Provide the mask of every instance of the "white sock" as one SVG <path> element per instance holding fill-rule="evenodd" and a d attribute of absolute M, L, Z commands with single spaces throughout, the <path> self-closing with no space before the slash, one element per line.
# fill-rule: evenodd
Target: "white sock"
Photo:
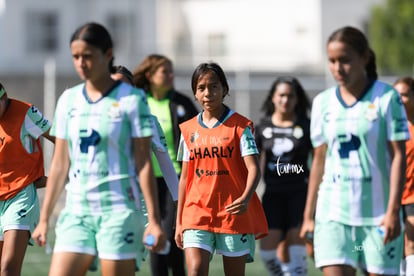
<path fill-rule="evenodd" d="M 407 276 L 413 276 L 414 274 L 414 255 L 409 255 L 408 257 L 407 255 L 405 259 L 406 263 L 406 271 L 405 271 Z"/>
<path fill-rule="evenodd" d="M 266 269 L 269 273 L 269 275 L 274 276 L 283 276 L 283 272 L 282 271 L 280 262 L 276 256 L 276 250 L 260 250 L 259 252 L 262 260 L 263 260 Z"/>
<path fill-rule="evenodd" d="M 406 260 L 404 259 L 402 259 L 400 263 L 400 274 L 398 275 L 402 276 L 405 276 L 406 274 Z"/>
<path fill-rule="evenodd" d="M 289 250 L 290 264 L 290 273 L 292 276 L 301 275 L 307 275 L 307 254 L 306 247 L 303 245 L 292 245 L 287 249 Z"/>
<path fill-rule="evenodd" d="M 281 268 L 284 274 L 284 276 L 290 275 L 290 273 L 291 263 L 281 262 Z"/>

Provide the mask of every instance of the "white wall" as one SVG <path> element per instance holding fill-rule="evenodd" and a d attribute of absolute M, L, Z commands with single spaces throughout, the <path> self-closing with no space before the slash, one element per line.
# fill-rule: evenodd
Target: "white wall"
<path fill-rule="evenodd" d="M 201 0 L 197 1 L 186 1 L 183 6 L 184 13 L 187 19 L 191 33 L 191 41 L 194 52 L 194 64 L 207 59 L 214 58 L 223 63 L 229 68 L 246 68 L 252 70 L 291 70 L 299 68 L 312 68 L 319 65 L 320 59 L 320 15 L 319 0 L 230 0 L 212 1 Z M 223 33 L 228 40 L 226 57 L 208 57 L 208 35 L 212 33 Z"/>
<path fill-rule="evenodd" d="M 0 14 L 0 33 L 2 42 L 0 46 L 0 73 L 42 73 L 44 61 L 50 56 L 56 58 L 57 71 L 64 74 L 74 73 L 70 53 L 69 43 L 70 37 L 77 27 L 89 21 L 95 21 L 106 25 L 109 14 L 117 14 L 131 16 L 132 24 L 128 24 L 123 33 L 125 47 L 121 49 L 115 47 L 115 62 L 130 67 L 136 66 L 142 59 L 147 52 L 156 51 L 156 21 L 154 1 L 114 0 L 73 0 L 69 1 L 61 0 L 21 0 L 17 1 L 9 0 L 0 0 L 6 3 L 4 12 Z M 59 37 L 58 50 L 54 53 L 36 53 L 31 50 L 30 45 L 26 41 L 27 32 L 31 30 L 26 18 L 29 12 L 43 12 L 47 11 L 57 14 L 58 18 Z"/>
<path fill-rule="evenodd" d="M 69 39 L 76 27 L 88 21 L 96 21 L 105 24 L 109 14 L 125 14 L 133 22 L 120 31 L 124 34 L 123 48 L 115 48 L 115 63 L 125 65 L 132 70 L 146 55 L 157 52 L 171 57 L 177 68 L 189 69 L 201 62 L 212 60 L 219 62 L 229 70 L 272 71 L 322 74 L 326 71 L 325 50 L 325 42 L 328 34 L 338 27 L 347 24 L 362 27 L 369 19 L 371 5 L 386 2 L 383 0 L 204 0 L 68 0 L 0 0 L 0 73 L 42 73 L 44 61 L 51 55 L 56 58 L 57 71 L 62 74 L 74 74 L 69 49 Z M 25 39 L 29 28 L 26 17 L 30 11 L 53 11 L 59 16 L 59 47 L 57 52 L 52 54 L 41 54 L 33 52 Z M 223 35 L 224 41 L 224 53 L 216 55 L 210 53 L 209 35 Z"/>

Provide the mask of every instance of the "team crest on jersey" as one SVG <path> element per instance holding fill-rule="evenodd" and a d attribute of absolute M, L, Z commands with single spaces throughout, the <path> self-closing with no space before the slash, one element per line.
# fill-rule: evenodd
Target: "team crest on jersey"
<path fill-rule="evenodd" d="M 272 136 L 273 131 L 271 127 L 265 127 L 267 128 L 263 129 L 262 134 L 266 139 L 270 139 Z"/>
<path fill-rule="evenodd" d="M 119 108 L 119 104 L 120 103 L 117 102 L 113 103 L 108 112 L 109 117 L 112 118 L 117 118 L 121 116 Z"/>
<path fill-rule="evenodd" d="M 191 143 L 195 143 L 199 137 L 199 134 L 196 130 L 196 132 L 191 134 L 191 138 L 190 139 Z"/>
<path fill-rule="evenodd" d="M 293 134 L 292 135 L 297 139 L 301 139 L 299 138 L 303 137 L 304 133 L 302 128 L 299 126 L 295 126 L 293 130 Z"/>
<path fill-rule="evenodd" d="M 369 121 L 373 121 L 377 119 L 378 117 L 378 113 L 376 107 L 376 106 L 372 103 L 368 105 L 367 110 L 365 115 L 366 117 Z"/>

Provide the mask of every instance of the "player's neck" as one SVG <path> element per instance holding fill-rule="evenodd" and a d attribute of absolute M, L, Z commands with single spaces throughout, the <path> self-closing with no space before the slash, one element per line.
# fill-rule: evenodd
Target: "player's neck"
<path fill-rule="evenodd" d="M 158 101 L 160 101 L 167 97 L 168 93 L 169 92 L 171 88 L 169 87 L 163 86 L 159 86 L 151 85 L 150 88 L 150 92 L 153 98 L 157 100 Z"/>
<path fill-rule="evenodd" d="M 214 126 L 220 119 L 223 115 L 223 114 L 226 110 L 226 108 L 222 103 L 217 109 L 211 110 L 203 110 L 202 115 L 202 120 L 205 125 L 210 128 Z"/>
<path fill-rule="evenodd" d="M 274 112 L 272 115 L 272 123 L 277 126 L 284 127 L 289 127 L 293 125 L 296 119 L 296 115 L 293 113 L 288 113 Z"/>
<path fill-rule="evenodd" d="M 113 87 L 113 86 L 115 82 L 112 78 L 103 78 L 105 79 L 101 79 L 98 81 L 87 81 L 86 84 L 86 91 L 89 98 L 94 101 L 100 98 L 110 91 L 109 90 Z"/>

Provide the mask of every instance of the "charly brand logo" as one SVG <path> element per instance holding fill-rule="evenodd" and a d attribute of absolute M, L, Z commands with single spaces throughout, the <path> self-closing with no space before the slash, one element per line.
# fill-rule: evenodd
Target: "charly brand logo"
<path fill-rule="evenodd" d="M 280 177 L 283 174 L 291 174 L 289 173 L 295 174 L 299 174 L 304 172 L 304 169 L 302 164 L 298 164 L 282 163 L 280 162 L 280 158 L 279 156 L 276 162 L 276 167 L 277 173 Z"/>

